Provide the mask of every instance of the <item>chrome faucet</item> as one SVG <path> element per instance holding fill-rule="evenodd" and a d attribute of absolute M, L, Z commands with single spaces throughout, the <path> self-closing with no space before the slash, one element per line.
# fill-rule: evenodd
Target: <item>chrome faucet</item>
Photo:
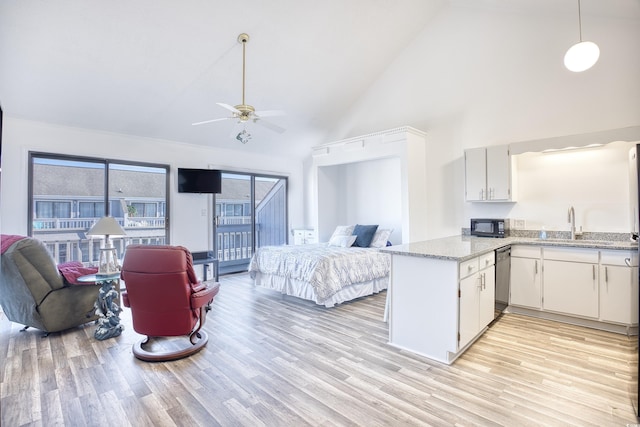
<path fill-rule="evenodd" d="M 571 240 L 575 240 L 576 236 L 575 217 L 575 211 L 573 206 L 571 206 L 568 211 L 568 221 L 571 225 Z"/>

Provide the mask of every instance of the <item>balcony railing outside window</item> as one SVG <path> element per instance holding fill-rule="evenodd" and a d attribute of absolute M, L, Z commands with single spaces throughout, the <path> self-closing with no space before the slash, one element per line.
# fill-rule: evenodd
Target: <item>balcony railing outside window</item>
<path fill-rule="evenodd" d="M 79 261 L 87 265 L 97 265 L 102 239 L 98 238 L 89 238 L 85 234 L 99 218 L 57 218 L 53 219 L 33 220 L 33 236 L 45 243 L 57 263 L 72 261 Z M 115 218 L 128 235 L 122 237 L 118 236 L 111 239 L 119 257 L 123 255 L 127 244 L 148 244 L 157 245 L 166 243 L 165 232 L 165 218 L 153 218 L 137 217 L 135 218 Z"/>

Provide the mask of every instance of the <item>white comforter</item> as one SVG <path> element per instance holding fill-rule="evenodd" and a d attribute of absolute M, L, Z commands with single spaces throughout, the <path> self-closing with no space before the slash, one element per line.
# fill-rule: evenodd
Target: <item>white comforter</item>
<path fill-rule="evenodd" d="M 317 296 L 321 299 L 329 298 L 344 287 L 354 284 L 388 276 L 390 269 L 390 255 L 377 251 L 379 249 L 350 247 L 346 248 L 330 246 L 326 243 L 321 244 L 273 246 L 258 248 L 252 258 L 249 267 L 250 276 L 254 279 L 256 272 L 287 277 L 308 282 L 315 289 Z"/>

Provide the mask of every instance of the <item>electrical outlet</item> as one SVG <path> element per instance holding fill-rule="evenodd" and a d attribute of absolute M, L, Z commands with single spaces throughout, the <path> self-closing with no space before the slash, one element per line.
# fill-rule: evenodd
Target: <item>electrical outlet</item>
<path fill-rule="evenodd" d="M 526 226 L 525 220 L 514 220 L 514 229 L 519 230 L 524 230 Z"/>

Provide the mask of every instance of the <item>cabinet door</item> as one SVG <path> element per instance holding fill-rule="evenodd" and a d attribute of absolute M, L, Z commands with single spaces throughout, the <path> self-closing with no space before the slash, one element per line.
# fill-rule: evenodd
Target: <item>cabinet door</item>
<path fill-rule="evenodd" d="M 545 259 L 543 277 L 543 288 L 544 294 L 543 309 L 567 314 L 594 318 L 598 318 L 599 307 L 598 300 L 598 269 L 597 264 L 552 260 Z"/>
<path fill-rule="evenodd" d="M 305 243 L 305 239 L 304 230 L 294 230 L 294 245 L 302 245 Z"/>
<path fill-rule="evenodd" d="M 527 258 L 520 258 L 511 256 L 510 304 L 525 307 L 539 309 L 541 308 L 541 262 L 539 259 Z"/>
<path fill-rule="evenodd" d="M 491 266 L 481 271 L 482 289 L 480 293 L 479 304 L 479 330 L 491 323 L 495 317 L 495 266 Z"/>
<path fill-rule="evenodd" d="M 310 230 L 305 233 L 305 241 L 307 244 L 311 244 L 316 243 L 315 232 L 311 230 Z"/>
<path fill-rule="evenodd" d="M 600 267 L 600 320 L 630 325 L 638 323 L 638 267 L 604 265 Z"/>
<path fill-rule="evenodd" d="M 479 330 L 479 302 L 481 287 L 481 282 L 480 273 L 475 273 L 461 280 L 460 281 L 459 316 L 459 333 L 460 337 L 459 341 L 458 348 L 462 348 L 470 342 L 470 340 L 476 336 Z"/>
<path fill-rule="evenodd" d="M 511 163 L 508 146 L 502 146 L 486 147 L 486 164 L 487 186 L 488 200 L 511 200 Z"/>
<path fill-rule="evenodd" d="M 465 150 L 465 201 L 481 201 L 486 199 L 486 169 L 487 165 L 486 158 L 486 148 L 477 148 L 475 149 Z"/>

